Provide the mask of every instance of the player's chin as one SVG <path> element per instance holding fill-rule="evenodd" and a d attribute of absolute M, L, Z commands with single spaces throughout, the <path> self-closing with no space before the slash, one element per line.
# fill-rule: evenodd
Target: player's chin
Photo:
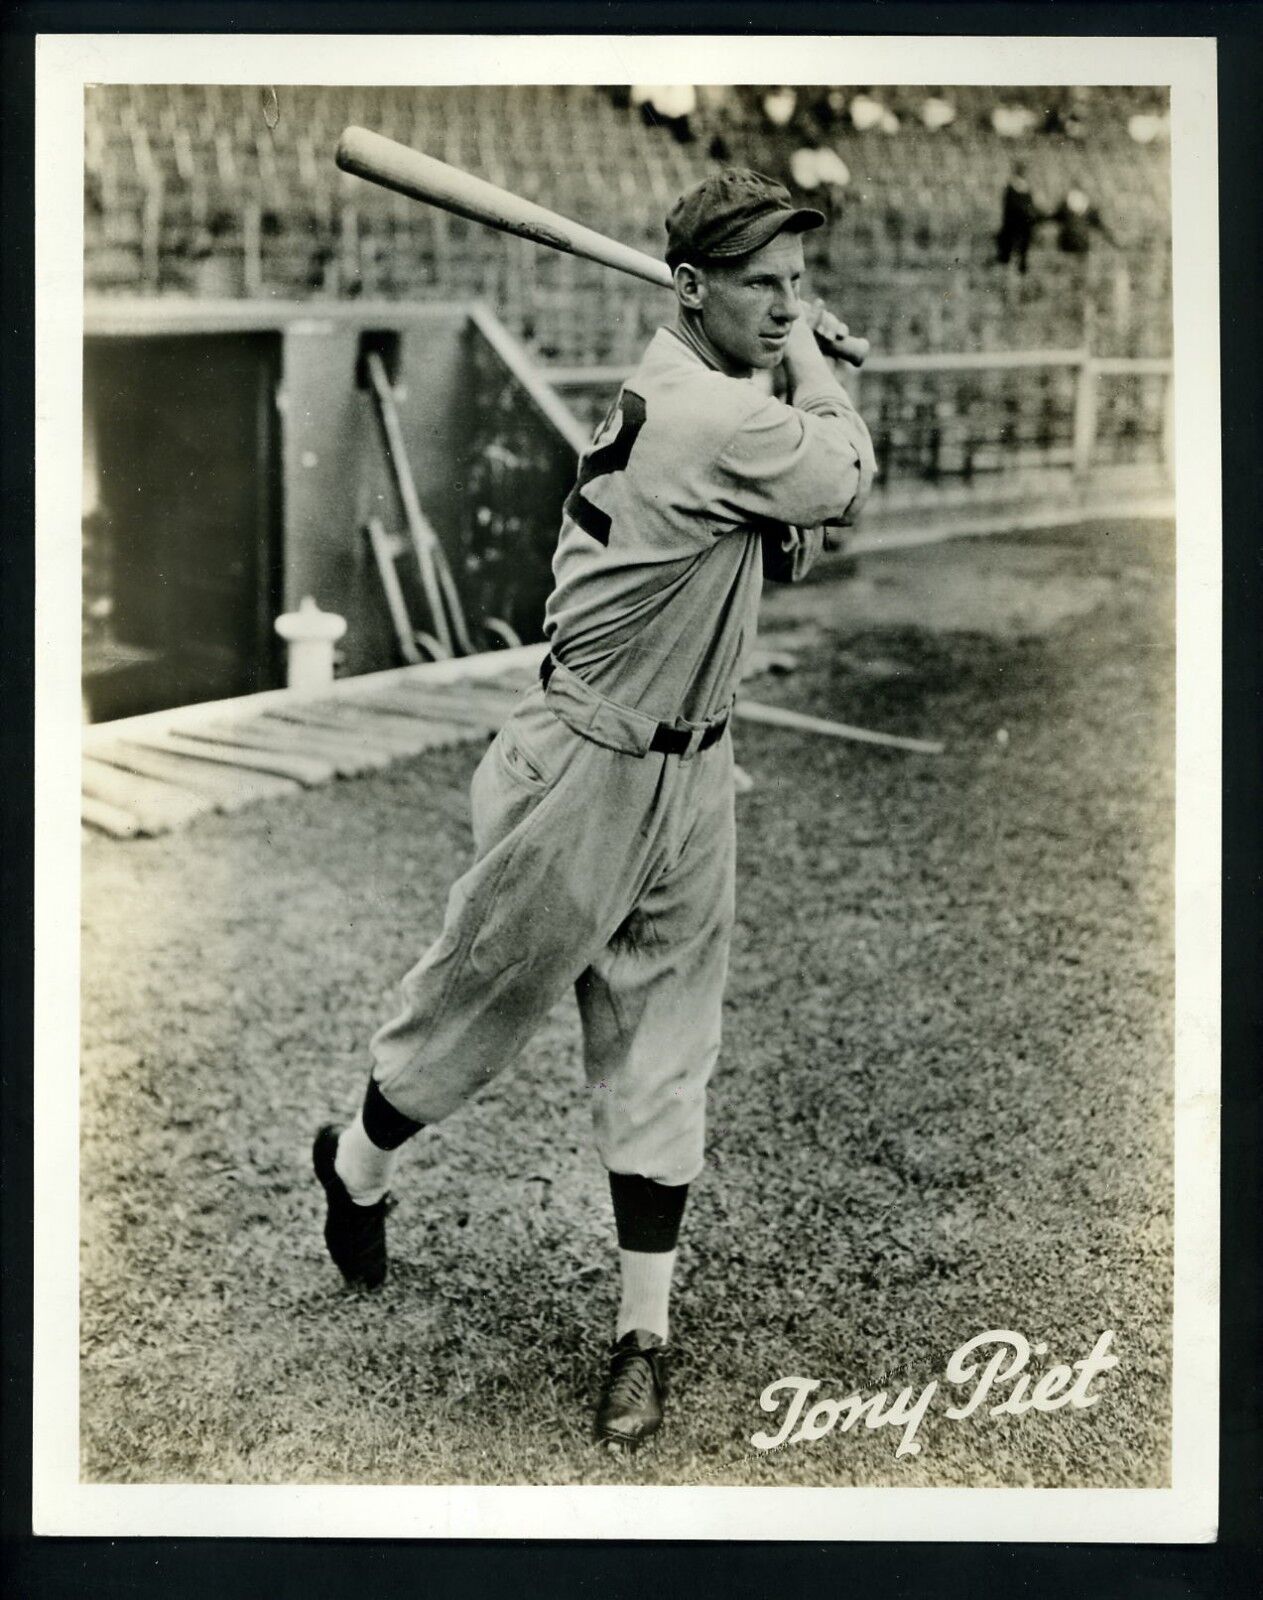
<path fill-rule="evenodd" d="M 764 370 L 770 370 L 779 366 L 785 358 L 786 340 L 760 339 L 756 348 L 751 353 L 751 363 L 754 367 Z"/>

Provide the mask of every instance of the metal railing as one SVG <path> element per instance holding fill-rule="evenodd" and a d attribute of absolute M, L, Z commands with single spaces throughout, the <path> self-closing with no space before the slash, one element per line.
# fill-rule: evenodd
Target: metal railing
<path fill-rule="evenodd" d="M 897 512 L 903 493 L 914 503 L 931 486 L 960 490 L 981 505 L 1045 484 L 1050 494 L 1109 475 L 1114 466 L 1142 467 L 1168 479 L 1172 462 L 1172 362 L 1163 358 L 1095 357 L 1082 349 L 872 356 L 862 371 L 841 374 L 871 427 L 880 467 L 876 501 Z M 473 425 L 462 529 L 463 588 L 471 615 L 503 617 L 522 640 L 539 638 L 562 502 L 571 485 L 575 463 L 628 372 L 624 366 L 542 368 L 490 311 L 479 306 L 470 314 L 470 373 Z"/>
<path fill-rule="evenodd" d="M 862 410 L 874 437 L 881 490 L 948 481 L 980 484 L 1032 469 L 1054 469 L 1084 480 L 1099 468 L 1123 464 L 1171 469 L 1172 363 L 1169 358 L 1101 357 L 1082 349 L 871 356 L 861 372 L 843 371 L 842 378 Z M 546 369 L 549 383 L 589 422 L 598 421 L 627 372 L 620 367 Z"/>

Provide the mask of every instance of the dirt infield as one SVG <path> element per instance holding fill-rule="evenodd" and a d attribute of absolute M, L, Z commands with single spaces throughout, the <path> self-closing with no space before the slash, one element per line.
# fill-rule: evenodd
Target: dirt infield
<path fill-rule="evenodd" d="M 84 844 L 82 1131 L 82 1469 L 93 1481 L 1148 1485 L 1166 1482 L 1170 1441 L 1173 557 L 1168 525 L 1109 523 L 866 557 L 854 582 L 828 577 L 769 599 L 768 628 L 797 649 L 801 668 L 757 696 L 875 728 L 948 740 L 937 759 L 741 726 L 737 751 L 757 787 L 739 802 L 740 880 L 725 1051 L 712 1093 L 710 1166 L 690 1197 L 673 1318 L 681 1355 L 666 1434 L 632 1463 L 597 1455 L 587 1441 L 591 1403 L 616 1299 L 615 1246 L 604 1177 L 591 1150 L 573 1007 L 561 1005 L 520 1062 L 467 1111 L 410 1146 L 397 1186 L 391 1282 L 375 1297 L 346 1292 L 324 1254 L 308 1151 L 315 1124 L 353 1108 L 366 1073 L 365 1038 L 393 1006 L 395 983 L 439 926 L 447 885 L 469 851 L 466 788 L 478 751 L 443 752 L 150 841 Z M 987 1329 L 1014 1329 L 1071 1363 L 1111 1329 L 1118 1363 L 1091 1409 L 949 1420 L 936 1405 L 920 1430 L 921 1453 L 896 1460 L 897 1430 L 858 1428 L 759 1455 L 749 1436 L 778 1424 L 758 1408 L 764 1386 L 792 1373 L 821 1379 L 820 1397 L 928 1383 L 960 1344 Z"/>

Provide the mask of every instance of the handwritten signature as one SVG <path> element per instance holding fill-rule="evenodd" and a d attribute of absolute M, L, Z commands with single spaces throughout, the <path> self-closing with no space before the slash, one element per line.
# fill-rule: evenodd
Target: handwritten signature
<path fill-rule="evenodd" d="M 946 1362 L 945 1382 L 956 1387 L 970 1386 L 960 1403 L 945 1406 L 944 1415 L 952 1421 L 967 1419 L 1004 1386 L 1011 1386 L 1005 1397 L 989 1407 L 990 1416 L 1051 1412 L 1067 1406 L 1083 1410 L 1096 1404 L 1102 1394 L 1088 1392 L 1093 1381 L 1120 1363 L 1110 1351 L 1114 1331 L 1104 1331 L 1089 1354 L 1071 1365 L 1055 1364 L 1038 1376 L 1028 1370 L 1032 1355 L 1045 1356 L 1049 1348 L 1043 1341 L 1032 1344 L 1018 1331 L 989 1329 L 961 1345 Z M 760 1407 L 771 1414 L 784 1405 L 787 1412 L 777 1433 L 756 1432 L 749 1441 L 757 1451 L 765 1452 L 820 1439 L 836 1429 L 846 1433 L 863 1418 L 866 1429 L 903 1428 L 895 1458 L 919 1454 L 922 1447 L 915 1437 L 941 1386 L 935 1378 L 917 1393 L 914 1385 L 902 1388 L 892 1401 L 884 1388 L 867 1397 L 858 1389 L 839 1399 L 819 1398 L 808 1407 L 808 1400 L 821 1386 L 821 1380 L 793 1375 L 771 1382 L 760 1395 Z M 996 1347 L 984 1365 L 982 1353 Z"/>

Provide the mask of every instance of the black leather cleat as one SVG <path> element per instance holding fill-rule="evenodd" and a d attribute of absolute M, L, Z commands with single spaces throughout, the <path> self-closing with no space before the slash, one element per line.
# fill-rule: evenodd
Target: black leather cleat
<path fill-rule="evenodd" d="M 663 1407 L 668 1391 L 669 1350 L 659 1336 L 638 1328 L 626 1334 L 611 1347 L 609 1371 L 603 1385 L 596 1415 L 595 1432 L 598 1442 L 632 1451 L 643 1441 L 658 1431 L 663 1419 Z"/>
<path fill-rule="evenodd" d="M 313 1167 L 326 1195 L 327 1209 L 324 1237 L 330 1255 L 349 1285 L 371 1289 L 378 1287 L 386 1278 L 388 1262 L 385 1234 L 385 1218 L 390 1205 L 390 1197 L 386 1196 L 371 1206 L 356 1205 L 336 1172 L 335 1161 L 340 1130 L 328 1123 L 318 1130 L 313 1146 Z"/>

